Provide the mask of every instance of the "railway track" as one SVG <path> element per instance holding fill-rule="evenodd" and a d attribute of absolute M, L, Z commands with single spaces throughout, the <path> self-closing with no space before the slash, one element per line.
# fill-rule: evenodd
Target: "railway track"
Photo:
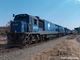
<path fill-rule="evenodd" d="M 48 40 L 46 41 L 42 41 L 38 43 L 34 43 L 29 45 L 30 44 L 26 44 L 26 46 L 18 47 L 12 47 L 8 48 L 8 45 L 4 44 L 0 45 L 0 53 L 7 53 L 21 49 L 34 47 L 35 46 L 48 42 Z M 56 37 L 55 39 L 57 39 Z"/>

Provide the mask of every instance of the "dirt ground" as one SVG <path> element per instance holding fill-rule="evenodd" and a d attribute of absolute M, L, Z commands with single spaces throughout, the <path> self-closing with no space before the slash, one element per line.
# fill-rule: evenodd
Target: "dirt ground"
<path fill-rule="evenodd" d="M 7 37 L 5 36 L 0 35 L 0 44 L 7 44 Z"/>
<path fill-rule="evenodd" d="M 5 52 L 0 53 L 0 60 L 69 60 L 73 58 L 75 60 L 80 60 L 79 57 L 80 59 L 80 43 L 76 41 L 79 41 L 80 40 L 80 36 L 78 35 L 72 35 L 70 36 L 65 36 L 60 38 L 56 38 L 52 40 L 49 40 L 49 41 L 37 44 L 37 45 L 26 48 L 15 50 L 13 50 L 9 52 L 3 53 Z"/>
<path fill-rule="evenodd" d="M 74 36 L 69 36 L 71 37 L 66 37 L 68 38 L 63 41 L 57 44 L 53 47 L 49 48 L 34 55 L 33 54 L 30 60 L 80 60 L 80 42 L 79 43 L 78 41 L 80 41 L 79 39 L 80 39 L 80 37 L 76 37 L 75 39 Z M 77 38 L 78 38 L 78 40 L 77 42 Z"/>

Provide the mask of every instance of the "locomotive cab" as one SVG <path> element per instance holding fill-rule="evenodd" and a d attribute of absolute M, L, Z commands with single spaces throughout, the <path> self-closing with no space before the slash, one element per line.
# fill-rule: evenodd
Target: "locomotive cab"
<path fill-rule="evenodd" d="M 14 21 L 12 22 L 10 26 L 12 27 L 11 31 L 12 30 L 11 32 L 15 31 L 14 32 L 17 30 L 17 32 L 29 32 L 30 31 L 29 26 L 30 28 L 29 21 L 30 23 L 29 19 L 29 15 L 25 14 L 18 14 L 20 15 L 16 15 L 14 18 Z M 17 23 L 17 27 L 16 25 Z M 14 26 L 14 30 L 13 28 Z"/>
<path fill-rule="evenodd" d="M 37 20 L 39 19 L 33 16 L 31 16 L 27 14 L 18 14 L 20 15 L 16 15 L 14 18 L 14 21 L 12 22 L 10 26 L 12 27 L 11 30 L 11 32 L 16 32 L 17 29 L 17 32 L 38 32 L 39 26 L 38 28 L 38 23 L 39 21 Z M 17 23 L 18 26 L 16 26 Z M 14 27 L 14 28 L 13 29 L 13 27 Z"/>

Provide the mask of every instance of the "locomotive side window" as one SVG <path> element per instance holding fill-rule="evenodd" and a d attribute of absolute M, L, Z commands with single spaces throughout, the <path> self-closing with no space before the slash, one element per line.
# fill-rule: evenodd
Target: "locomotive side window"
<path fill-rule="evenodd" d="M 38 20 L 34 19 L 34 25 L 37 25 L 37 21 Z"/>

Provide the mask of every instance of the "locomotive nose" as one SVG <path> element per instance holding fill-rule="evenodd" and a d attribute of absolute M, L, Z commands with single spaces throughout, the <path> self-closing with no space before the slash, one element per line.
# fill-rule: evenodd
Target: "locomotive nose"
<path fill-rule="evenodd" d="M 16 21 L 15 23 L 15 21 L 11 23 L 11 32 L 25 32 L 27 27 L 27 24 L 25 22 L 21 21 Z M 26 26 L 26 27 L 25 28 L 25 26 Z"/>

